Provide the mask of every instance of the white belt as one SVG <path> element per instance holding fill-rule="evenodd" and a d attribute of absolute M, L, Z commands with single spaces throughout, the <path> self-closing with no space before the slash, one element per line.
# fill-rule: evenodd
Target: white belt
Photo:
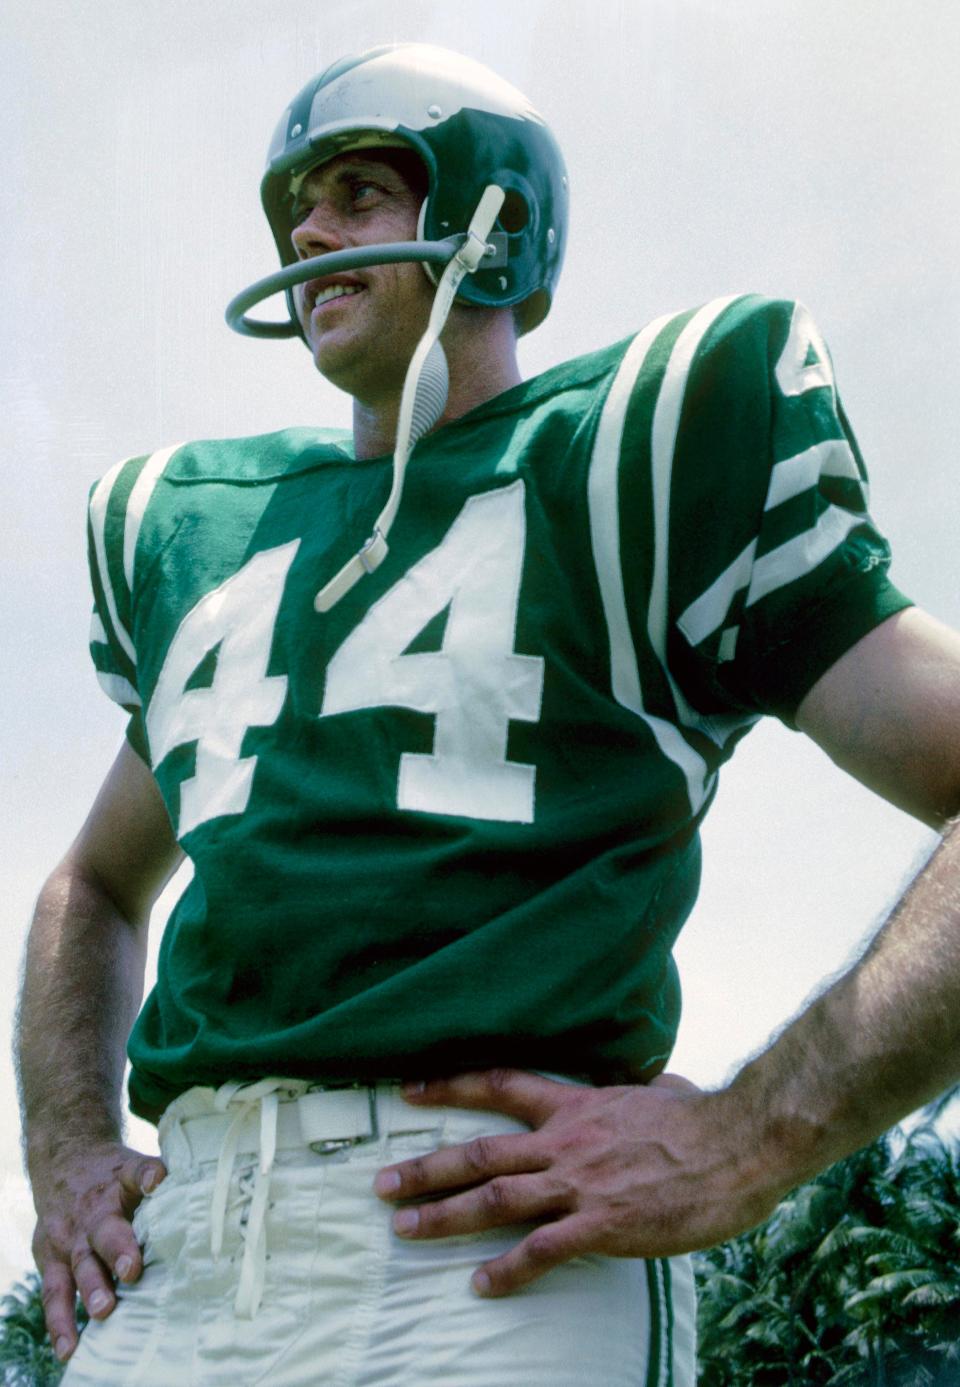
<path fill-rule="evenodd" d="M 389 1135 L 430 1130 L 442 1124 L 444 1109 L 406 1105 L 400 1096 L 398 1086 L 383 1084 L 377 1086 L 308 1090 L 300 1094 L 280 1094 L 275 1133 L 275 1151 L 308 1147 L 321 1154 L 341 1147 Z M 227 1130 L 234 1116 L 222 1110 L 181 1120 L 180 1129 L 195 1164 L 219 1159 Z M 235 1155 L 263 1153 L 261 1109 L 253 1091 L 259 1084 L 242 1089 L 235 1085 L 228 1101 L 231 1107 L 242 1103 L 245 1110 L 235 1138 Z M 287 1081 L 269 1080 L 264 1082 L 287 1085 Z"/>
<path fill-rule="evenodd" d="M 277 1151 L 308 1148 L 321 1155 L 385 1135 L 427 1131 L 441 1127 L 445 1109 L 405 1105 L 398 1086 L 385 1084 L 367 1087 L 319 1089 L 299 1081 L 271 1077 L 252 1084 L 226 1083 L 213 1094 L 213 1112 L 175 1119 L 195 1164 L 217 1160 L 211 1215 L 211 1250 L 215 1258 L 220 1257 L 233 1167 L 238 1155 L 253 1154 L 259 1158 L 252 1190 L 242 1177 L 239 1202 L 251 1201 L 242 1234 L 245 1244 L 235 1305 L 236 1315 L 252 1319 L 260 1304 L 265 1276 L 266 1240 L 264 1217 L 267 1207 L 271 1173 Z"/>

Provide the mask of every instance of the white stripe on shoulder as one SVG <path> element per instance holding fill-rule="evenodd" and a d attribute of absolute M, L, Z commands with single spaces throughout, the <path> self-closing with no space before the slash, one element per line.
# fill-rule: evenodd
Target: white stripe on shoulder
<path fill-rule="evenodd" d="M 618 702 L 647 722 L 663 754 L 680 768 L 686 780 L 692 811 L 697 812 L 710 792 L 712 777 L 708 782 L 706 764 L 674 725 L 647 712 L 643 703 L 638 661 L 629 625 L 621 568 L 618 480 L 621 448 L 627 413 L 635 384 L 653 342 L 675 315 L 667 314 L 649 324 L 634 339 L 623 358 L 605 402 L 594 443 L 588 477 L 588 504 L 592 549 L 608 631 L 612 692 Z"/>
<path fill-rule="evenodd" d="M 114 486 L 122 470 L 132 458 L 125 458 L 113 466 L 96 485 L 91 498 L 89 509 L 96 561 L 107 607 L 107 613 L 121 647 L 133 663 L 136 664 L 136 655 L 132 639 L 120 620 L 115 596 L 110 582 L 105 543 L 105 530 L 107 506 Z"/>
<path fill-rule="evenodd" d="M 95 609 L 94 609 L 91 615 L 90 629 L 89 634 L 89 643 L 107 644 L 108 640 L 106 629 L 100 617 Z"/>
<path fill-rule="evenodd" d="M 844 438 L 822 440 L 800 453 L 775 464 L 771 471 L 770 482 L 764 508 L 767 511 L 816 485 L 821 476 L 848 478 L 858 483 L 865 492 L 864 481 L 851 448 Z"/>
<path fill-rule="evenodd" d="M 832 505 L 822 513 L 816 525 L 766 554 L 754 564 L 752 579 L 746 601 L 748 607 L 772 592 L 811 572 L 842 543 L 849 531 L 864 522 L 864 516 Z"/>
<path fill-rule="evenodd" d="M 97 671 L 98 682 L 111 699 L 119 705 L 128 705 L 141 706 L 141 699 L 139 693 L 129 681 L 119 675 Z"/>
<path fill-rule="evenodd" d="M 669 556 L 669 512 L 674 455 L 680 417 L 691 365 L 696 351 L 710 327 L 728 306 L 742 296 L 734 295 L 714 300 L 699 310 L 687 324 L 675 344 L 665 371 L 654 414 L 652 434 L 652 475 L 655 536 L 654 570 L 648 618 L 648 632 L 655 651 L 666 670 L 667 592 Z"/>
<path fill-rule="evenodd" d="M 605 402 L 593 447 L 588 478 L 588 500 L 592 544 L 611 647 L 611 675 L 614 697 L 624 706 L 638 713 L 643 713 L 638 667 L 628 621 L 621 569 L 618 481 L 621 443 L 630 399 L 648 351 L 661 331 L 673 318 L 672 314 L 654 320 L 636 336 L 624 356 Z"/>
<path fill-rule="evenodd" d="M 669 683 L 680 719 L 687 726 L 698 729 L 720 746 L 714 725 L 691 707 L 672 675 L 667 658 L 669 543 L 669 518 L 673 468 L 679 423 L 691 366 L 697 350 L 712 325 L 728 306 L 743 296 L 731 295 L 712 300 L 691 318 L 676 341 L 665 371 L 654 414 L 652 432 L 652 475 L 654 534 L 654 565 L 648 614 L 648 636 Z"/>
<path fill-rule="evenodd" d="M 124 531 L 124 550 L 123 554 L 124 572 L 128 588 L 132 593 L 136 547 L 143 518 L 154 489 L 170 458 L 184 445 L 181 441 L 173 445 L 153 453 L 143 467 L 132 490 L 127 504 Z"/>

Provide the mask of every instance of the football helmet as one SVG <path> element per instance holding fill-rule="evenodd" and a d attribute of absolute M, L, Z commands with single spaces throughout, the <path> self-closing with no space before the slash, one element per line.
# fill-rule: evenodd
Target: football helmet
<path fill-rule="evenodd" d="M 395 247 L 391 259 L 421 260 L 432 281 L 462 242 L 486 186 L 497 185 L 506 195 L 490 239 L 499 252 L 459 282 L 458 300 L 485 307 L 514 307 L 519 332 L 531 331 L 548 315 L 568 237 L 568 180 L 560 150 L 544 120 L 518 90 L 478 62 L 443 48 L 424 44 L 392 44 L 337 61 L 305 85 L 285 111 L 272 138 L 261 188 L 262 203 L 284 267 L 296 265 L 297 257 L 291 241 L 297 192 L 306 174 L 337 155 L 356 148 L 409 146 L 419 156 L 426 170 L 428 189 L 421 211 L 417 242 Z M 279 272 L 236 298 L 227 311 L 231 327 L 256 335 L 302 335 L 292 295 L 292 276 Z M 283 287 L 291 322 L 260 333 L 262 325 L 242 317 L 242 310 Z M 389 248 L 375 246 L 356 251 L 356 264 L 377 264 Z M 311 269 L 302 278 L 316 277 L 318 270 Z"/>

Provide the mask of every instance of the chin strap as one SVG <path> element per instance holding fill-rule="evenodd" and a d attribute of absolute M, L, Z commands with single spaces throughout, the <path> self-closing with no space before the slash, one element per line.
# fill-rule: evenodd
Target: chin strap
<path fill-rule="evenodd" d="M 460 283 L 464 276 L 475 271 L 488 253 L 487 241 L 504 199 L 504 191 L 496 185 L 489 185 L 485 190 L 470 223 L 466 240 L 449 262 L 438 284 L 427 328 L 413 354 L 406 375 L 402 392 L 393 462 L 393 479 L 390 494 L 367 542 L 317 594 L 314 604 L 317 611 L 326 612 L 366 573 L 374 572 L 389 551 L 386 539 L 399 507 L 407 462 L 415 444 L 441 418 L 448 396 L 449 379 L 446 358 L 439 340 Z"/>

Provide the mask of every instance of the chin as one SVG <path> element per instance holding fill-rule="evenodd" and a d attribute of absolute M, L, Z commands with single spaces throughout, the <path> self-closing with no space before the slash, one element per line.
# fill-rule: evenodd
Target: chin
<path fill-rule="evenodd" d="M 307 340 L 317 371 L 327 380 L 363 403 L 393 392 L 399 394 L 402 390 L 407 369 L 418 339 L 398 345 L 389 352 L 384 351 L 381 338 L 371 343 L 368 333 L 360 337 L 346 336 L 338 341 L 335 334 L 324 334 Z"/>
<path fill-rule="evenodd" d="M 362 352 L 350 343 L 335 343 L 330 341 L 328 335 L 316 338 L 308 337 L 307 341 L 317 371 L 342 389 L 341 378 L 352 376 L 355 372 Z"/>
<path fill-rule="evenodd" d="M 395 390 L 398 396 L 402 390 L 404 375 L 402 371 L 392 386 L 382 365 L 371 368 L 370 354 L 362 350 L 336 349 L 327 344 L 310 344 L 317 372 L 332 385 L 348 394 L 363 405 L 383 396 L 385 391 Z"/>

